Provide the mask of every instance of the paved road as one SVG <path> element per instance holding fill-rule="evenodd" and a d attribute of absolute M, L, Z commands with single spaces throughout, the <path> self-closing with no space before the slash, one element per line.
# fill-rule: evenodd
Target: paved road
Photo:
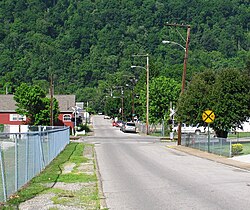
<path fill-rule="evenodd" d="M 88 137 L 86 141 L 95 143 L 96 154 L 103 185 L 103 191 L 106 198 L 107 208 L 115 210 L 141 210 L 156 210 L 160 209 L 175 210 L 182 210 L 196 209 L 202 210 L 207 209 L 244 210 L 250 208 L 250 172 L 204 159 L 165 147 L 167 143 L 161 143 L 158 139 L 150 137 L 133 134 L 122 133 L 118 128 L 111 127 L 111 121 L 103 119 L 103 116 L 97 116 L 93 118 L 93 122 L 95 133 L 94 137 Z"/>

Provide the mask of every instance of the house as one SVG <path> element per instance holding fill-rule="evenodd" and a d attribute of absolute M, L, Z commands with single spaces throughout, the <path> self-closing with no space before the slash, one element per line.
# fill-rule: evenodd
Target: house
<path fill-rule="evenodd" d="M 0 124 L 17 125 L 19 125 L 26 124 L 26 120 L 27 120 L 25 116 L 22 116 L 16 113 L 16 102 L 14 99 L 14 95 L 0 95 Z M 58 126 L 68 126 L 73 127 L 73 123 L 72 123 L 71 119 L 73 116 L 72 111 L 73 113 L 72 107 L 76 106 L 75 105 L 75 95 L 54 95 L 54 97 L 58 100 L 60 113 L 59 112 L 58 121 L 53 125 Z"/>

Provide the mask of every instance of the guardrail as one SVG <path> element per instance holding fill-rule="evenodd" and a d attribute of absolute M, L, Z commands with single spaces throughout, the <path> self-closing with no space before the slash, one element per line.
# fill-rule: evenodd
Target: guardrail
<path fill-rule="evenodd" d="M 65 147 L 69 142 L 70 136 L 70 132 L 69 127 L 50 127 L 48 126 L 44 127 L 40 126 L 36 127 L 32 126 L 34 127 L 30 127 L 29 132 L 19 133 L 0 133 L 0 168 L 1 172 L 0 177 L 0 201 L 6 201 L 8 197 L 17 191 L 29 181 L 43 170 Z"/>

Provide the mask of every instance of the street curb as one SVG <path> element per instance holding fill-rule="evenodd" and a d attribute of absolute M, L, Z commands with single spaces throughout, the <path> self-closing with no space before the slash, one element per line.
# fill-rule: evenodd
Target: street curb
<path fill-rule="evenodd" d="M 94 152 L 93 151 L 94 155 L 94 159 L 96 167 L 96 175 L 98 180 L 97 182 L 99 195 L 100 203 L 100 209 L 107 209 L 106 198 L 103 191 L 102 179 L 101 176 L 98 163 L 96 154 L 95 147 L 93 148 Z"/>
<path fill-rule="evenodd" d="M 191 155 L 206 159 L 216 162 L 231 166 L 246 170 L 250 171 L 250 163 L 241 162 L 239 161 L 227 158 L 228 157 L 221 156 L 203 151 L 187 147 L 179 145 L 177 146 L 167 146 L 168 148 L 177 150 Z"/>

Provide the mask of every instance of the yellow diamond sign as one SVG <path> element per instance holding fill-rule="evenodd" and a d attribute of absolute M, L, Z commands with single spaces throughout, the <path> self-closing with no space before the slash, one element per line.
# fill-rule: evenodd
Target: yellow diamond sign
<path fill-rule="evenodd" d="M 203 121 L 207 123 L 212 123 L 214 121 L 215 117 L 215 115 L 213 111 L 211 110 L 207 110 L 203 112 L 202 117 Z"/>

